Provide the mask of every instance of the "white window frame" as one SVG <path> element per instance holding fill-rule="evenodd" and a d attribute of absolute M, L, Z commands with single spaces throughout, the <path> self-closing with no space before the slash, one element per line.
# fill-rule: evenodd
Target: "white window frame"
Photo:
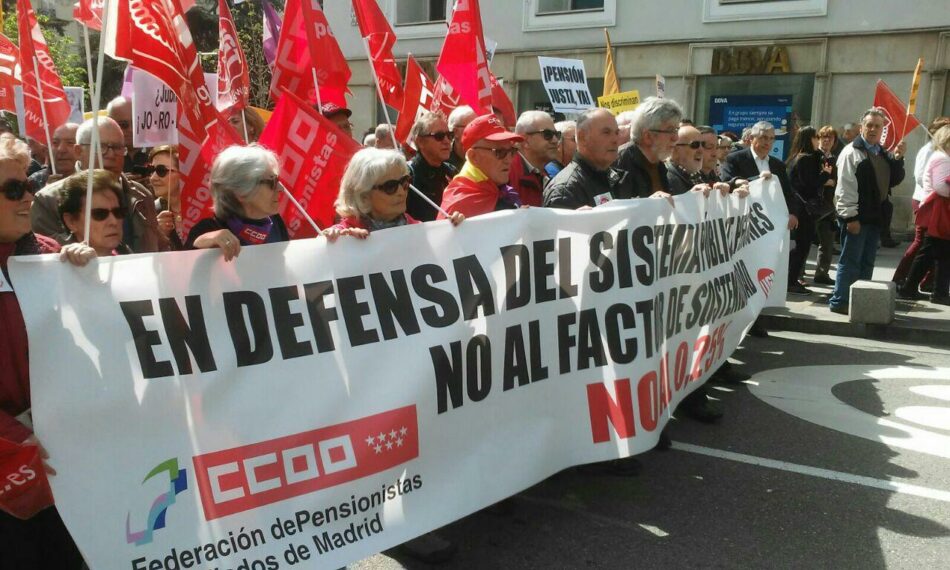
<path fill-rule="evenodd" d="M 826 16 L 828 0 L 765 0 L 729 3 L 724 4 L 717 0 L 704 0 L 703 23 L 777 19 L 803 17 L 815 17 Z"/>
<path fill-rule="evenodd" d="M 446 21 L 409 24 L 396 24 L 397 1 L 413 1 L 411 0 L 380 0 L 379 3 L 381 9 L 391 24 L 399 39 L 412 39 L 446 37 L 447 31 L 447 22 L 451 19 L 452 11 L 454 4 L 453 0 L 444 0 L 446 4 Z"/>
<path fill-rule="evenodd" d="M 612 27 L 616 25 L 616 0 L 604 0 L 604 10 L 581 10 L 555 13 L 539 14 L 539 0 L 523 0 L 523 31 L 533 31 L 556 30 L 601 27 Z"/>

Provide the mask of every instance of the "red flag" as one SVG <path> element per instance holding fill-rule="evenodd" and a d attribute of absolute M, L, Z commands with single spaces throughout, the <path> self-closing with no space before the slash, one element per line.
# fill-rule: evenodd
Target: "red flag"
<path fill-rule="evenodd" d="M 478 0 L 457 0 L 454 9 L 446 38 L 436 67 L 440 74 L 453 88 L 462 100 L 480 114 L 491 112 L 491 95 L 490 74 L 486 53 Z"/>
<path fill-rule="evenodd" d="M 493 74 L 490 75 L 492 98 L 492 105 L 493 109 L 497 109 L 501 114 L 506 127 L 513 128 L 517 121 L 517 115 L 513 104 L 505 91 Z"/>
<path fill-rule="evenodd" d="M 436 81 L 433 90 L 433 101 L 429 110 L 441 112 L 447 117 L 460 103 L 458 94 L 444 78 L 440 76 Z"/>
<path fill-rule="evenodd" d="M 341 178 L 350 159 L 362 146 L 345 134 L 303 100 L 287 90 L 279 98 L 276 108 L 258 142 L 278 154 L 280 162 L 280 180 L 322 229 L 332 225 L 335 214 L 333 204 L 337 197 Z M 304 238 L 316 236 L 315 231 L 290 201 L 286 200 L 282 208 L 281 214 L 292 238 Z"/>
<path fill-rule="evenodd" d="M 166 84 L 177 96 L 181 105 L 180 120 L 186 120 L 199 140 L 203 140 L 219 116 L 208 91 L 194 42 L 188 29 L 185 25 L 181 0 L 130 0 L 109 2 L 108 31 L 102 34 L 106 39 L 106 52 L 114 58 L 128 60 L 135 68 L 148 72 Z"/>
<path fill-rule="evenodd" d="M 232 110 L 240 110 L 246 107 L 250 88 L 249 72 L 245 56 L 241 47 L 233 19 L 226 0 L 219 0 L 219 46 L 217 75 L 218 73 L 218 90 L 216 106 L 219 111 L 226 113 Z"/>
<path fill-rule="evenodd" d="M 284 18 L 270 89 L 271 100 L 278 102 L 283 90 L 304 95 L 304 99 L 311 103 L 316 102 L 311 70 L 315 67 L 320 88 L 321 102 L 332 102 L 342 107 L 346 107 L 345 93 L 349 92 L 347 87 L 351 74 L 347 63 L 330 29 L 323 11 L 311 0 L 288 0 L 285 7 Z"/>
<path fill-rule="evenodd" d="M 21 84 L 21 76 L 19 58 L 19 51 L 16 45 L 8 38 L 4 35 L 0 34 L 0 110 L 15 112 L 14 86 Z"/>
<path fill-rule="evenodd" d="M 47 135 L 68 120 L 71 109 L 61 82 L 29 0 L 18 0 L 18 20 L 20 63 L 24 100 L 25 125 L 21 125 L 21 131 L 29 137 L 46 144 L 48 139 Z M 39 94 L 42 89 L 42 102 Z"/>
<path fill-rule="evenodd" d="M 906 134 L 921 125 L 914 115 L 908 115 L 907 110 L 903 103 L 881 79 L 877 81 L 873 106 L 884 108 L 886 116 L 885 125 L 881 141 L 882 148 L 893 151 Z"/>
<path fill-rule="evenodd" d="M 403 102 L 395 128 L 394 139 L 400 142 L 405 142 L 412 126 L 420 115 L 431 107 L 434 101 L 433 87 L 431 81 L 420 66 L 416 62 L 414 58 L 410 55 L 407 62 L 406 79 Z"/>
<path fill-rule="evenodd" d="M 88 28 L 101 31 L 102 25 L 102 15 L 104 0 L 80 0 L 74 4 L 73 11 L 73 17 L 81 24 Z"/>
<path fill-rule="evenodd" d="M 387 20 L 380 10 L 376 0 L 353 0 L 353 4 L 357 21 L 362 37 L 367 40 L 370 59 L 374 68 L 385 103 L 396 109 L 401 109 L 403 105 L 403 92 L 402 79 L 395 61 L 392 50 L 396 40 L 396 36 Z"/>

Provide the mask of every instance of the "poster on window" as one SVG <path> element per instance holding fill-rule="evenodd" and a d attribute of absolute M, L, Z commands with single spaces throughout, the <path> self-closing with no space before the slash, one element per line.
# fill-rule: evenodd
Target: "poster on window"
<path fill-rule="evenodd" d="M 760 121 L 766 121 L 772 124 L 775 129 L 776 139 L 770 155 L 785 161 L 790 146 L 792 133 L 793 97 L 789 95 L 712 95 L 709 101 L 709 123 L 717 132 L 730 131 L 740 135 L 742 131 Z"/>

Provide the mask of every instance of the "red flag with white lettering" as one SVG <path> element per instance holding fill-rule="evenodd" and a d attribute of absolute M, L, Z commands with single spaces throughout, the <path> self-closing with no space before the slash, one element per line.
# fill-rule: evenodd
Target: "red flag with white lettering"
<path fill-rule="evenodd" d="M 0 110 L 15 112 L 14 86 L 21 84 L 21 78 L 19 58 L 19 51 L 16 45 L 8 38 L 4 35 L 0 34 Z"/>
<path fill-rule="evenodd" d="M 395 128 L 394 137 L 398 142 L 405 142 L 412 126 L 419 116 L 431 107 L 434 101 L 433 86 L 431 81 L 412 56 L 410 55 L 407 62 L 405 88 L 403 102 Z"/>
<path fill-rule="evenodd" d="M 67 121 L 72 111 L 61 82 L 29 0 L 18 0 L 17 7 L 18 13 L 19 49 L 24 101 L 24 111 L 25 125 L 21 125 L 21 132 L 29 137 L 47 144 L 48 136 L 58 127 Z"/>
<path fill-rule="evenodd" d="M 280 161 L 280 180 L 322 229 L 332 225 L 335 215 L 334 202 L 338 196 L 340 181 L 350 158 L 362 147 L 295 94 L 285 91 L 280 97 L 274 112 L 260 138 L 259 143 L 277 153 Z M 313 237 L 317 234 L 302 215 L 289 200 L 285 200 L 281 212 L 291 237 L 295 239 Z"/>
<path fill-rule="evenodd" d="M 433 89 L 433 100 L 430 106 L 430 110 L 440 112 L 447 117 L 460 103 L 458 94 L 444 78 L 440 76 L 435 82 Z"/>
<path fill-rule="evenodd" d="M 277 58 L 274 65 L 269 97 L 277 103 L 284 90 L 301 94 L 308 103 L 315 103 L 317 99 L 313 86 L 312 71 L 315 67 L 320 89 L 320 98 L 323 103 L 332 102 L 342 107 L 346 107 L 345 93 L 349 93 L 348 84 L 351 74 L 349 67 L 330 29 L 324 14 L 314 0 L 288 0 L 285 8 L 284 19 L 278 46 Z"/>
<path fill-rule="evenodd" d="M 88 28 L 96 30 L 101 30 L 102 26 L 102 16 L 104 0 L 80 0 L 74 4 L 73 11 L 73 17 L 80 23 Z"/>
<path fill-rule="evenodd" d="M 478 0 L 457 0 L 454 9 L 446 38 L 436 67 L 439 72 L 458 94 L 459 98 L 480 114 L 491 112 L 492 99 L 491 95 L 490 74 L 486 53 Z"/>
<path fill-rule="evenodd" d="M 892 152 L 901 140 L 905 138 L 906 134 L 921 125 L 914 115 L 908 115 L 907 109 L 903 103 L 893 92 L 884 81 L 878 79 L 873 105 L 884 109 L 887 116 L 881 142 L 881 146 Z"/>
<path fill-rule="evenodd" d="M 250 84 L 248 67 L 244 53 L 240 45 L 238 36 L 234 22 L 226 0 L 219 0 L 219 45 L 217 74 L 218 78 L 218 89 L 216 106 L 219 111 L 223 113 L 240 110 L 247 106 Z"/>
<path fill-rule="evenodd" d="M 395 61 L 392 49 L 396 41 L 396 36 L 389 23 L 379 8 L 376 0 L 352 0 L 358 25 L 362 36 L 368 43 L 370 58 L 377 77 L 384 102 L 395 109 L 400 109 L 403 105 L 403 92 L 402 79 Z"/>
<path fill-rule="evenodd" d="M 206 86 L 203 73 L 193 39 L 185 23 L 181 0 L 128 0 L 109 2 L 108 31 L 103 33 L 107 43 L 105 48 L 107 53 L 114 58 L 127 60 L 136 68 L 147 72 L 163 82 L 176 94 L 181 104 L 180 120 L 187 119 L 195 135 L 202 141 L 219 116 Z"/>

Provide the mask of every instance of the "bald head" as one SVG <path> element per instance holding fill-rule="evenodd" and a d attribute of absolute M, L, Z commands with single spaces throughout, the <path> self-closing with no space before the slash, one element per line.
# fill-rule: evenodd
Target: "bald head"
<path fill-rule="evenodd" d="M 616 160 L 619 144 L 619 131 L 616 120 L 612 113 L 606 109 L 596 108 L 581 113 L 576 122 L 577 153 L 595 167 L 602 170 L 606 169 Z"/>
<path fill-rule="evenodd" d="M 671 157 L 671 161 L 691 173 L 699 172 L 702 166 L 703 157 L 702 140 L 702 136 L 699 130 L 693 126 L 689 125 L 684 125 L 678 129 L 677 138 Z"/>
<path fill-rule="evenodd" d="M 78 157 L 76 136 L 79 125 L 75 123 L 66 123 L 58 127 L 53 133 L 51 138 L 52 148 L 52 156 L 55 163 L 57 173 L 66 176 L 70 175 L 75 172 L 75 164 Z"/>
<path fill-rule="evenodd" d="M 92 140 L 92 136 L 95 123 L 98 120 L 100 142 L 102 147 L 103 161 L 102 168 L 118 174 L 122 173 L 126 151 L 123 132 L 119 125 L 112 119 L 108 117 L 100 117 L 96 119 L 90 119 L 84 122 L 79 126 L 76 136 L 80 162 L 83 169 L 88 168 L 89 156 L 89 146 Z"/>
<path fill-rule="evenodd" d="M 128 149 L 132 151 L 133 137 L 132 110 L 131 101 L 122 96 L 118 96 L 109 102 L 107 106 L 107 113 L 109 117 L 115 121 L 123 132 L 125 143 Z"/>

